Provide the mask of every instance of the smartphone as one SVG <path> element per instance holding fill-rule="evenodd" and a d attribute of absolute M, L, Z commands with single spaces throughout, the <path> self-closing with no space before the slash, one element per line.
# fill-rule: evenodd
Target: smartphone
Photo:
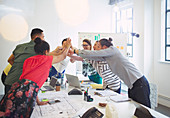
<path fill-rule="evenodd" d="M 60 102 L 60 100 L 54 100 L 52 101 L 47 102 L 50 104 L 50 105 L 56 103 Z"/>

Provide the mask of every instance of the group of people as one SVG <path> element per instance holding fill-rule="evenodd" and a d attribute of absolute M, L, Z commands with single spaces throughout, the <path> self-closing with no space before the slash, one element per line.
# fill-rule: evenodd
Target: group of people
<path fill-rule="evenodd" d="M 101 76 L 105 74 L 106 80 L 103 76 L 104 81 L 109 84 L 113 79 L 112 77 L 109 77 L 109 74 L 118 76 L 127 86 L 128 88 L 128 96 L 135 101 L 140 103 L 148 107 L 151 107 L 150 98 L 150 89 L 149 84 L 147 80 L 143 74 L 135 67 L 135 65 L 130 62 L 127 58 L 123 56 L 119 50 L 115 47 L 113 45 L 111 42 L 111 39 L 107 39 L 103 38 L 105 39 L 101 39 L 95 43 L 98 48 L 98 50 L 94 50 L 92 51 L 86 50 L 74 49 L 74 51 L 73 52 L 81 57 L 86 60 L 87 60 L 92 63 L 92 64 L 101 75 Z M 105 73 L 104 68 L 108 68 L 109 72 L 108 75 Z M 103 63 L 103 68 L 99 68 L 101 63 Z M 72 56 L 71 57 L 76 59 L 76 57 Z"/>
<path fill-rule="evenodd" d="M 121 91 L 121 81 L 119 77 L 113 73 L 112 72 L 109 67 L 109 66 L 106 61 L 101 61 L 89 60 L 88 58 L 84 59 L 82 57 L 78 56 L 71 55 L 73 56 L 70 56 L 72 60 L 81 61 L 82 61 L 82 66 L 83 70 L 82 73 L 85 77 L 86 76 L 88 75 L 89 79 L 94 82 L 100 84 L 102 84 L 102 80 L 103 78 L 103 82 L 104 88 L 108 88 L 118 93 L 122 92 Z M 84 39 L 82 45 L 84 50 L 88 50 L 90 51 L 92 47 L 91 41 L 87 39 Z M 93 47 L 93 50 L 100 50 L 99 41 L 96 41 Z"/>
<path fill-rule="evenodd" d="M 121 88 L 121 80 L 127 85 L 128 89 L 128 96 L 137 102 L 150 107 L 150 101 L 149 97 L 150 93 L 149 84 L 147 80 L 143 74 L 135 67 L 135 65 L 128 61 L 111 42 L 111 39 L 101 39 L 98 41 L 96 41 L 93 47 L 94 50 L 91 50 L 92 46 L 90 41 L 87 39 L 83 40 L 83 50 L 77 49 L 72 46 L 70 38 L 65 39 L 62 44 L 62 47 L 58 46 L 54 51 L 50 52 L 50 47 L 48 43 L 44 39 L 44 35 L 43 30 L 36 28 L 31 31 L 31 41 L 23 44 L 17 45 L 13 52 L 7 61 L 10 63 L 10 70 L 7 74 L 4 69 L 3 75 L 5 74 L 6 79 L 2 78 L 5 86 L 5 94 L 0 103 L 0 117 L 24 117 L 29 118 L 31 115 L 36 102 L 38 105 L 42 105 L 47 104 L 48 101 L 44 102 L 40 101 L 37 95 L 39 90 L 44 83 L 47 79 L 49 75 L 50 69 L 52 65 L 61 62 L 69 55 L 71 62 L 78 61 L 83 61 L 83 74 L 89 77 L 89 79 L 97 83 L 101 84 L 103 78 L 103 85 L 108 88 L 119 93 Z"/>
<path fill-rule="evenodd" d="M 31 35 L 31 41 L 23 44 L 17 45 L 12 54 L 9 58 L 8 61 L 12 66 L 7 76 L 4 81 L 5 87 L 5 94 L 0 103 L 0 117 L 15 117 L 13 118 L 24 117 L 28 118 L 30 117 L 36 102 L 39 105 L 47 104 L 47 102 L 43 102 L 38 99 L 37 95 L 39 90 L 44 83 L 48 77 L 50 68 L 51 68 L 52 64 L 58 63 L 59 62 L 65 59 L 70 49 L 71 43 L 71 39 L 70 41 L 69 37 L 61 50 L 58 46 L 54 51 L 50 52 L 50 47 L 48 43 L 44 40 L 44 35 L 43 30 L 39 29 L 40 28 L 36 28 L 32 30 Z"/>

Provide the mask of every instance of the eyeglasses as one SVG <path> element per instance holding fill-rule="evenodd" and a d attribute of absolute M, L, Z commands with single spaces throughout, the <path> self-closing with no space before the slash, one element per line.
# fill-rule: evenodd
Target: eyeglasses
<path fill-rule="evenodd" d="M 82 44 L 83 47 L 89 46 L 90 45 L 85 45 L 84 43 L 84 45 Z"/>

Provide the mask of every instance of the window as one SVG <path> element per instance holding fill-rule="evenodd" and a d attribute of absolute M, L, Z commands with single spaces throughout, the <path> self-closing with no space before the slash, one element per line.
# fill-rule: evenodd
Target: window
<path fill-rule="evenodd" d="M 128 33 L 128 37 L 127 48 L 127 52 L 129 53 L 129 57 L 133 57 L 133 36 L 130 34 L 133 33 L 133 8 L 129 7 L 127 8 L 122 9 L 115 13 L 116 17 L 115 15 L 116 21 L 116 33 Z"/>
<path fill-rule="evenodd" d="M 165 61 L 170 61 L 170 0 L 166 0 L 165 13 Z"/>

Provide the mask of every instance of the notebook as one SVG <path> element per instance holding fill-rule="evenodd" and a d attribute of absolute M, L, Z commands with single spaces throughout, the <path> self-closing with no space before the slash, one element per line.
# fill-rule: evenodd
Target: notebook
<path fill-rule="evenodd" d="M 57 81 L 57 77 L 56 79 L 53 75 L 50 81 L 49 86 L 44 86 L 40 89 L 43 91 L 52 91 L 56 88 L 55 87 Z"/>
<path fill-rule="evenodd" d="M 109 98 L 115 102 L 124 102 L 132 100 L 126 96 L 120 95 L 122 94 L 117 94 L 116 96 L 112 96 Z"/>
<path fill-rule="evenodd" d="M 80 82 L 78 77 L 73 75 L 67 74 L 65 74 L 68 82 L 69 86 L 72 86 L 78 88 L 82 88 L 80 86 Z"/>

